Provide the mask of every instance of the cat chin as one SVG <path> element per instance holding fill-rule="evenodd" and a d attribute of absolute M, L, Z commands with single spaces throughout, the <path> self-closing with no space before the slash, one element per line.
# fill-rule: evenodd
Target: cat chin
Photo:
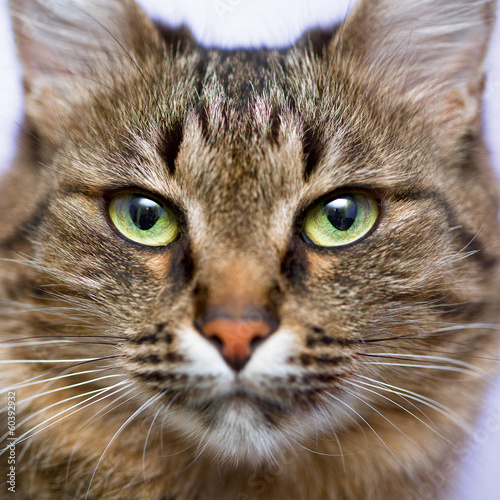
<path fill-rule="evenodd" d="M 276 421 L 271 421 L 258 407 L 242 398 L 235 398 L 220 403 L 206 411 L 178 408 L 169 413 L 167 422 L 186 439 L 196 447 L 196 454 L 206 456 L 218 463 L 228 463 L 234 465 L 241 465 L 258 466 L 263 464 L 280 462 L 286 454 L 307 438 L 304 429 L 311 429 L 313 434 L 318 428 L 318 423 L 313 421 L 313 416 L 305 414 L 301 417 L 297 415 L 280 417 L 276 414 Z"/>

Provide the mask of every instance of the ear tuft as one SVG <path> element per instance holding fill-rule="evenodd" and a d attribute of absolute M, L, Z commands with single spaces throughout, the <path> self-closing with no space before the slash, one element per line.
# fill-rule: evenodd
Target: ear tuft
<path fill-rule="evenodd" d="M 473 120 L 480 108 L 482 91 L 484 84 L 485 60 L 495 20 L 496 0 L 360 0 L 337 36 L 334 45 L 344 55 L 355 60 L 372 79 L 389 84 L 403 92 L 410 92 L 414 95 L 434 95 L 448 106 L 458 111 L 469 120 Z"/>
<path fill-rule="evenodd" d="M 57 126 L 58 115 L 63 115 L 74 103 L 86 98 L 89 92 L 94 92 L 111 85 L 118 74 L 127 68 L 139 67 L 142 57 L 154 46 L 158 46 L 159 36 L 153 24 L 133 0 L 8 0 L 18 52 L 23 72 L 27 115 L 37 123 L 49 126 Z"/>

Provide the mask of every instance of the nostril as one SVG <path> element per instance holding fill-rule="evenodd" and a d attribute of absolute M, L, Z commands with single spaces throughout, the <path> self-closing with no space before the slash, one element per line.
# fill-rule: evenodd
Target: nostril
<path fill-rule="evenodd" d="M 222 353 L 224 348 L 224 346 L 223 342 L 220 337 L 215 334 L 214 335 L 208 336 L 207 337 L 210 342 L 215 346 L 220 353 Z"/>
<path fill-rule="evenodd" d="M 251 340 L 250 345 L 251 351 L 254 352 L 265 340 L 265 338 L 263 337 L 256 337 Z"/>

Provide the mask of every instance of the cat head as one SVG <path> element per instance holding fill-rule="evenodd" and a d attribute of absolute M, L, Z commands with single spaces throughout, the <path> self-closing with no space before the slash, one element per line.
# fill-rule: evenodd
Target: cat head
<path fill-rule="evenodd" d="M 32 278 L 44 304 L 61 302 L 87 316 L 95 329 L 113 344 L 108 360 L 133 383 L 139 416 L 164 411 L 170 424 L 221 457 L 259 461 L 331 427 L 338 432 L 374 413 L 375 396 L 366 386 L 390 380 L 431 399 L 439 384 L 431 383 L 417 366 L 427 363 L 421 351 L 439 353 L 438 335 L 456 334 L 438 373 L 444 382 L 464 375 L 456 369 L 464 355 L 459 339 L 465 338 L 472 351 L 479 332 L 459 326 L 489 319 L 492 298 L 497 292 L 497 193 L 480 141 L 481 96 L 484 83 L 484 62 L 494 17 L 494 1 L 361 0 L 343 24 L 327 35 L 307 34 L 289 49 L 223 50 L 200 47 L 186 31 L 154 25 L 132 0 L 52 1 L 16 0 L 10 4 L 26 92 L 27 131 L 32 134 L 29 172 L 43 196 L 30 209 L 39 216 L 28 228 Z"/>

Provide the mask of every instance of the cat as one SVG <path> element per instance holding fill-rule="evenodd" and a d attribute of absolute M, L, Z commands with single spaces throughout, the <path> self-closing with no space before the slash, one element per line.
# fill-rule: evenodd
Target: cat
<path fill-rule="evenodd" d="M 496 372 L 500 307 L 500 242 L 498 189 L 482 138 L 481 115 L 485 60 L 497 3 L 486 0 L 360 0 L 344 22 L 330 30 L 311 30 L 288 49 L 225 50 L 200 46 L 185 27 L 174 29 L 151 21 L 133 0 L 11 0 L 9 4 L 23 76 L 26 114 L 17 159 L 0 182 L 0 282 L 2 418 L 3 497 L 13 491 L 22 499 L 272 500 L 435 499 L 453 476 L 460 446 L 474 422 L 488 383 Z"/>

